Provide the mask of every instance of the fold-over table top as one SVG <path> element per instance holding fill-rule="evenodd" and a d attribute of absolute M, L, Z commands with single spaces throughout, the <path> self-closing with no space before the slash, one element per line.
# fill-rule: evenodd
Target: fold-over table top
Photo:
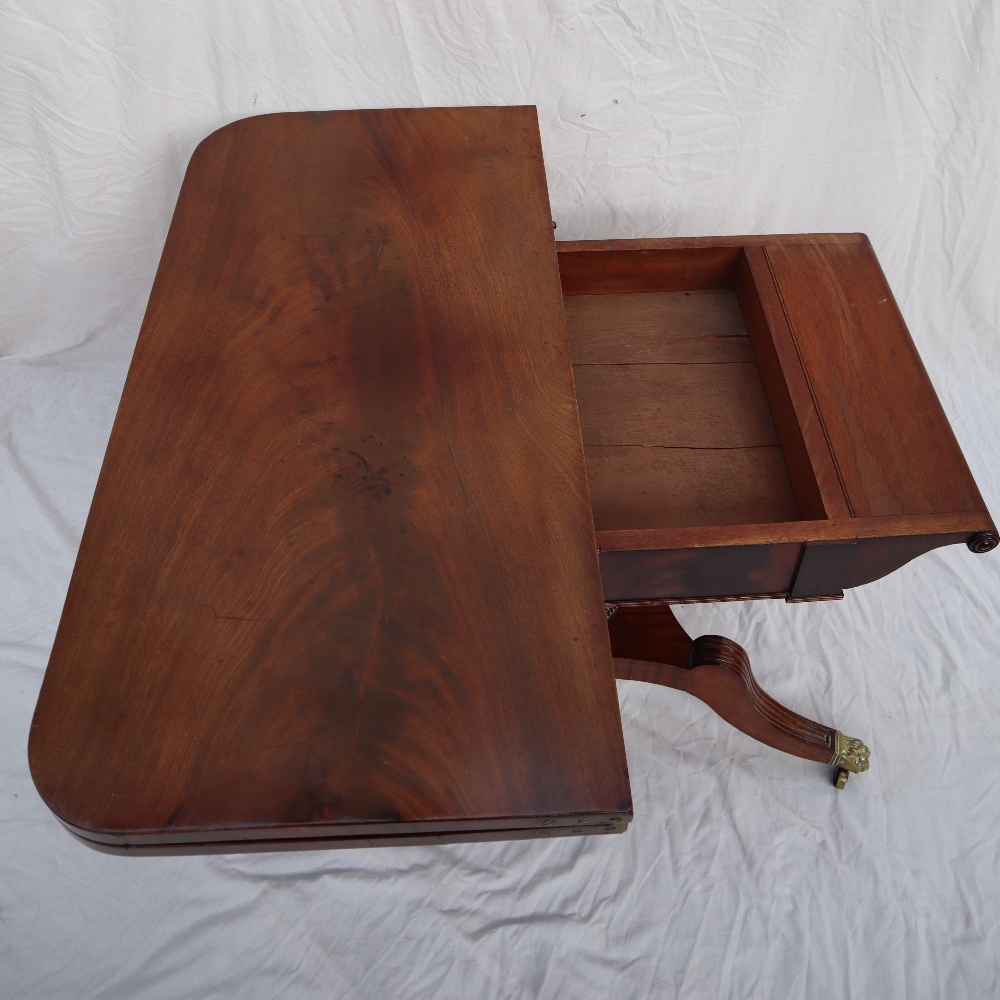
<path fill-rule="evenodd" d="M 559 830 L 623 830 L 631 804 L 536 116 L 533 108 L 470 108 L 271 115 L 239 121 L 211 135 L 197 148 L 187 172 L 118 412 L 32 728 L 29 759 L 41 796 L 72 830 L 93 842 L 121 846 L 350 842 L 353 838 L 531 836 Z"/>

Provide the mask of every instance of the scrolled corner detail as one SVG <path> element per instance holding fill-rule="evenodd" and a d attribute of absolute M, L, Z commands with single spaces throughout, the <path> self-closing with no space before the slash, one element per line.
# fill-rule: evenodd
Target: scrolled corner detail
<path fill-rule="evenodd" d="M 870 765 L 870 750 L 864 743 L 855 738 L 845 736 L 837 730 L 834 735 L 834 756 L 830 762 L 832 766 L 842 768 L 856 774 L 869 770 Z"/>
<path fill-rule="evenodd" d="M 1000 536 L 996 532 L 988 531 L 981 531 L 974 534 L 968 539 L 966 544 L 970 551 L 976 554 L 984 554 L 993 550 L 1000 544 Z"/>

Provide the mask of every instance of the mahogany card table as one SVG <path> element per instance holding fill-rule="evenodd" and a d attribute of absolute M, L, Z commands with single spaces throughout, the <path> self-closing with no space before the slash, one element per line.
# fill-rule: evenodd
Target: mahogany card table
<path fill-rule="evenodd" d="M 839 784 L 869 764 L 865 745 L 778 705 L 756 684 L 743 648 L 719 635 L 690 640 L 669 610 L 676 602 L 783 597 L 790 601 L 835 599 L 939 545 L 965 541 L 974 552 L 996 547 L 996 532 L 867 239 L 859 234 L 555 243 L 535 110 L 523 107 L 361 111 L 268 115 L 238 121 L 210 135 L 194 153 L 179 197 L 109 443 L 30 733 L 28 760 L 40 795 L 66 827 L 90 845 L 115 852 L 168 853 L 415 843 L 623 832 L 633 814 L 615 677 L 665 684 L 698 696 L 734 725 L 775 748 L 832 765 Z"/>

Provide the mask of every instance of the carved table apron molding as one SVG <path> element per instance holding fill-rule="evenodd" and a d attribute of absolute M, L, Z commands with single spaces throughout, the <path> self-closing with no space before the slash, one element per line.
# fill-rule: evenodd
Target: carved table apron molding
<path fill-rule="evenodd" d="M 623 832 L 633 813 L 614 677 L 663 684 L 695 695 L 736 727 L 776 749 L 834 766 L 837 785 L 869 766 L 865 744 L 777 705 L 755 682 L 745 650 L 724 636 L 687 637 L 669 607 L 681 602 L 783 597 L 790 602 L 836 599 L 937 546 L 965 541 L 974 553 L 994 549 L 998 536 L 866 237 L 855 234 L 554 243 L 535 109 L 526 107 L 355 111 L 255 116 L 213 133 L 196 149 L 183 182 L 105 458 L 29 737 L 29 763 L 39 794 L 74 835 L 110 852 L 185 853 L 544 837 Z"/>

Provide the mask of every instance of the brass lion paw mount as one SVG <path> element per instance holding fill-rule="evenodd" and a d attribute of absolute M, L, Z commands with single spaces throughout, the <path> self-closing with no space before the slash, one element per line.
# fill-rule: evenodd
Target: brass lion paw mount
<path fill-rule="evenodd" d="M 834 755 L 830 763 L 836 770 L 834 784 L 839 789 L 845 788 L 850 773 L 858 774 L 868 770 L 870 765 L 870 750 L 864 743 L 855 738 L 846 736 L 837 730 L 834 734 Z"/>

